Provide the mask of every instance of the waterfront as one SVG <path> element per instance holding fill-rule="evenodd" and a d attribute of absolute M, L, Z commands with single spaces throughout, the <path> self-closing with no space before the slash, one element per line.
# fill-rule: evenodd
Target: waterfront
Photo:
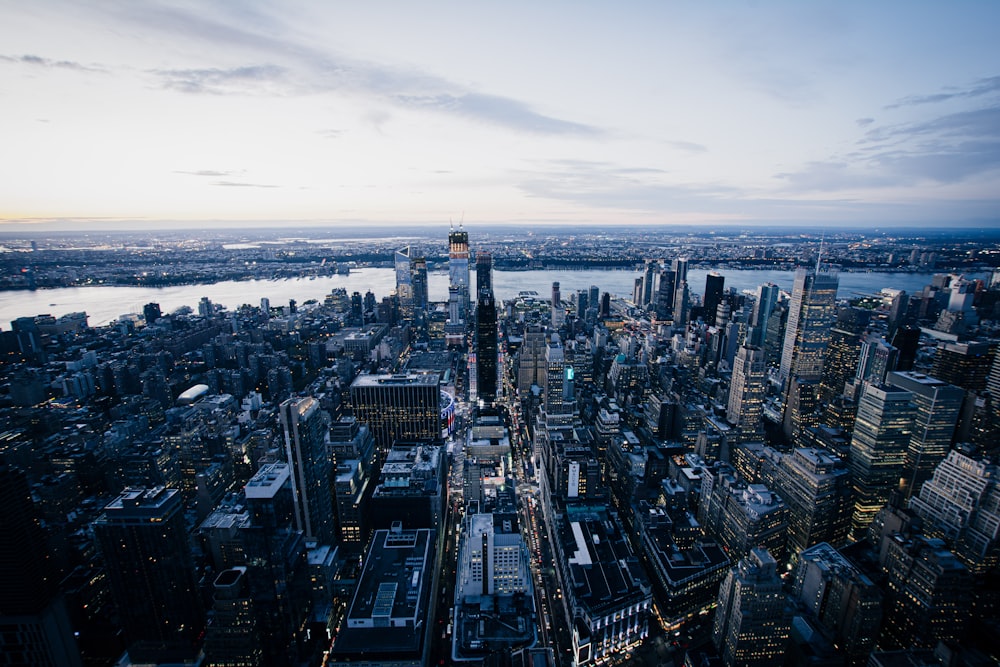
<path fill-rule="evenodd" d="M 58 316 L 71 312 L 86 311 L 92 326 L 105 325 L 128 313 L 141 313 L 144 303 L 157 302 L 166 314 L 184 306 L 195 308 L 203 296 L 232 310 L 243 304 L 259 305 L 261 297 L 267 297 L 273 306 L 285 305 L 292 298 L 301 304 L 311 299 L 321 300 L 335 288 L 345 288 L 348 293 L 372 291 L 379 300 L 395 289 L 395 271 L 390 268 L 359 268 L 347 275 L 275 280 L 226 281 L 210 284 L 183 285 L 159 288 L 119 286 L 76 287 L 31 291 L 10 291 L 0 293 L 0 328 L 7 329 L 13 319 L 45 313 Z M 559 281 L 563 299 L 568 301 L 575 291 L 597 285 L 601 291 L 628 298 L 640 273 L 634 270 L 595 269 L 575 271 L 543 270 L 494 272 L 494 290 L 499 301 L 514 298 L 520 290 L 535 290 L 543 300 L 550 298 L 552 282 Z M 883 288 L 903 289 L 912 294 L 931 282 L 932 274 L 885 272 L 840 273 L 839 298 L 848 298 L 861 294 L 876 293 Z M 784 290 L 791 290 L 794 272 L 778 270 L 722 270 L 726 286 L 743 291 L 771 281 Z M 445 301 L 447 297 L 448 275 L 444 270 L 429 273 L 429 296 L 432 301 Z M 693 295 L 704 292 L 706 269 L 690 269 L 689 287 Z M 978 273 L 965 276 L 969 278 L 986 278 L 988 274 Z"/>

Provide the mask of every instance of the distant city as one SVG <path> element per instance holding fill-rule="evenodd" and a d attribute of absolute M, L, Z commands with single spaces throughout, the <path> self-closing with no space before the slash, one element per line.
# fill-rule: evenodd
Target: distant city
<path fill-rule="evenodd" d="M 566 665 L 977 667 L 1000 661 L 1000 230 L 657 228 L 480 227 L 462 222 L 426 227 L 0 234 L 0 516 L 0 664 L 69 666 L 413 666 L 554 667 Z"/>

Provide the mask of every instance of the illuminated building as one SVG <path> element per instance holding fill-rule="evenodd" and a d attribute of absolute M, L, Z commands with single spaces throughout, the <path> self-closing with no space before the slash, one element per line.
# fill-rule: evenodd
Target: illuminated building
<path fill-rule="evenodd" d="M 782 582 L 777 570 L 777 563 L 766 549 L 757 547 L 730 569 L 720 588 L 712 631 L 712 640 L 726 667 L 763 667 L 778 664 L 785 650 L 789 632 L 789 624 L 784 611 L 785 597 L 782 591 Z"/>
<path fill-rule="evenodd" d="M 433 441 L 440 438 L 441 428 L 440 392 L 437 374 L 397 374 L 393 375 L 360 375 L 353 382 L 350 389 L 352 411 L 358 421 L 368 425 L 375 439 L 376 469 L 380 469 L 391 446 L 398 441 Z"/>
<path fill-rule="evenodd" d="M 932 377 L 913 372 L 892 372 L 887 375 L 887 383 L 910 392 L 916 407 L 911 437 L 907 451 L 902 482 L 904 497 L 908 498 L 917 493 L 949 451 L 964 399 L 964 390 Z"/>
<path fill-rule="evenodd" d="M 842 545 L 847 539 L 851 513 L 851 484 L 847 465 L 839 458 L 819 449 L 811 448 L 796 448 L 791 453 L 782 455 L 776 473 L 775 486 L 789 508 L 788 545 L 790 553 L 800 552 L 820 542 Z"/>
<path fill-rule="evenodd" d="M 738 428 L 739 437 L 741 441 L 763 440 L 763 404 L 766 376 L 766 361 L 764 353 L 759 347 L 745 345 L 740 347 L 734 361 L 726 417 L 728 422 Z"/>
<path fill-rule="evenodd" d="M 826 349 L 830 341 L 830 331 L 836 315 L 836 298 L 839 281 L 837 274 L 816 272 L 801 267 L 796 271 L 782 350 L 778 376 L 788 389 L 790 377 L 799 377 L 805 380 L 821 380 Z"/>
<path fill-rule="evenodd" d="M 849 457 L 855 504 L 852 519 L 852 536 L 856 541 L 863 537 L 875 515 L 889 499 L 891 493 L 898 489 L 911 436 L 915 409 L 911 392 L 886 385 L 865 384 L 859 402 Z"/>
<path fill-rule="evenodd" d="M 455 296 L 458 312 L 453 314 L 452 319 L 456 321 L 465 321 L 468 316 L 470 305 L 470 257 L 468 232 L 464 231 L 461 227 L 457 230 L 452 229 L 449 233 L 449 288 L 455 291 Z"/>

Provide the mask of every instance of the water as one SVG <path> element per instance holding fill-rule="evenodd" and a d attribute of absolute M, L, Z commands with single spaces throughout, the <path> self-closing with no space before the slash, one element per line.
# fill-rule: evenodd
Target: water
<path fill-rule="evenodd" d="M 56 316 L 79 311 L 87 312 L 91 326 L 105 325 L 124 314 L 141 313 L 144 304 L 158 302 L 165 314 L 184 306 L 195 308 L 203 296 L 232 310 L 245 303 L 259 306 L 261 297 L 268 297 L 272 306 L 281 306 L 293 298 L 300 304 L 311 299 L 321 300 L 335 288 L 345 288 L 348 293 L 372 291 L 379 300 L 395 289 L 395 274 L 392 268 L 362 268 L 352 270 L 351 275 L 274 280 L 224 281 L 212 284 L 163 287 L 102 286 L 62 288 L 46 290 L 0 292 L 0 327 L 9 328 L 7 323 L 19 317 L 46 313 Z M 499 300 L 514 298 L 520 290 L 536 290 L 542 299 L 550 298 L 552 282 L 559 281 L 562 299 L 568 300 L 575 291 L 597 285 L 601 291 L 631 298 L 635 279 L 641 274 L 634 270 L 593 269 L 578 271 L 543 270 L 494 272 L 494 290 Z M 928 274 L 872 272 L 870 273 L 840 273 L 839 297 L 844 298 L 877 292 L 884 287 L 903 289 L 912 294 L 931 282 Z M 791 291 L 794 272 L 775 270 L 724 270 L 725 286 L 747 291 L 767 282 L 773 282 L 783 289 Z M 448 278 L 446 271 L 433 271 L 428 276 L 429 297 L 433 301 L 446 301 Z M 703 293 L 707 269 L 690 269 L 688 278 L 692 293 Z M 987 278 L 986 274 L 972 274 L 968 278 Z"/>

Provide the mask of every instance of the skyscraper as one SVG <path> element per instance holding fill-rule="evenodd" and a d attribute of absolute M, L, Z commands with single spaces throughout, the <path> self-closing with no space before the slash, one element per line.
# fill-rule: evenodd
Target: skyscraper
<path fill-rule="evenodd" d="M 789 377 L 797 376 L 805 380 L 821 380 L 826 349 L 830 341 L 830 329 L 835 317 L 835 308 L 839 277 L 833 273 L 819 273 L 803 268 L 796 270 L 778 376 L 787 389 Z"/>
<path fill-rule="evenodd" d="M 674 303 L 676 287 L 675 282 L 675 271 L 664 268 L 659 277 L 658 290 L 652 294 L 650 306 L 655 306 L 655 311 L 658 318 L 663 319 L 671 319 L 673 315 Z"/>
<path fill-rule="evenodd" d="M 412 307 L 413 292 L 411 267 L 410 246 L 399 249 L 394 253 L 396 292 L 405 309 L 408 306 Z"/>
<path fill-rule="evenodd" d="M 315 398 L 290 398 L 279 405 L 279 418 L 281 423 L 287 461 L 290 467 L 294 493 L 296 527 L 304 532 L 307 539 L 316 539 L 320 544 L 331 545 L 335 543 L 335 531 L 332 496 L 332 462 L 327 453 L 325 439 L 328 418 Z"/>
<path fill-rule="evenodd" d="M 565 312 L 562 307 L 561 300 L 560 282 L 552 282 L 551 312 L 551 319 L 552 327 L 557 330 L 564 324 L 565 318 Z"/>
<path fill-rule="evenodd" d="M 417 257 L 412 260 L 411 267 L 411 278 L 413 294 L 413 300 L 414 308 L 420 311 L 426 311 L 428 304 L 428 286 L 427 265 L 426 258 L 422 257 Z"/>
<path fill-rule="evenodd" d="M 964 394 L 962 389 L 932 377 L 912 372 L 889 372 L 886 383 L 911 392 L 916 409 L 912 431 L 904 465 L 904 474 L 901 481 L 905 499 L 919 492 L 920 488 L 932 475 L 936 467 L 943 461 L 949 450 L 961 410 Z"/>
<path fill-rule="evenodd" d="M 486 253 L 480 253 L 477 259 L 477 276 L 479 283 L 476 311 L 476 369 L 478 398 L 488 405 L 495 403 L 498 393 L 498 344 L 497 311 L 492 288 L 491 268 L 492 264 L 491 257 Z"/>
<path fill-rule="evenodd" d="M 703 321 L 710 326 L 715 325 L 717 309 L 723 298 L 725 276 L 713 271 L 706 275 L 706 285 L 703 302 Z"/>
<path fill-rule="evenodd" d="M 440 392 L 437 374 L 398 374 L 394 375 L 359 375 L 350 387 L 352 409 L 355 417 L 361 422 L 369 426 L 375 439 L 375 472 L 379 472 L 389 450 L 397 440 L 414 441 L 431 441 L 439 439 L 441 435 Z"/>
<path fill-rule="evenodd" d="M 58 593 L 44 530 L 37 517 L 26 475 L 20 470 L 0 461 L 0 600 L 0 664 L 43 665 L 47 667 L 74 667 L 82 665 L 64 600 Z"/>
<path fill-rule="evenodd" d="M 775 487 L 789 507 L 788 545 L 790 553 L 800 552 L 820 542 L 842 545 L 847 540 L 851 514 L 850 498 L 852 492 L 848 467 L 842 460 L 824 451 L 813 448 L 796 448 L 791 453 L 782 455 L 776 474 Z"/>
<path fill-rule="evenodd" d="M 860 399 L 850 448 L 850 466 L 855 502 L 852 524 L 852 537 L 857 540 L 863 538 L 875 515 L 889 499 L 892 492 L 899 488 L 907 449 L 909 445 L 915 411 L 912 394 L 908 391 L 886 385 L 865 384 Z"/>
<path fill-rule="evenodd" d="M 205 621 L 201 598 L 195 577 L 195 570 L 183 514 L 184 509 L 180 492 L 176 489 L 156 488 L 127 490 L 105 507 L 104 512 L 93 524 L 94 533 L 103 555 L 111 590 L 118 607 L 130 657 L 135 662 L 178 662 L 196 657 L 200 649 L 199 640 Z"/>
<path fill-rule="evenodd" d="M 820 389 L 822 400 L 827 403 L 844 394 L 846 383 L 856 375 L 863 332 L 869 323 L 871 311 L 856 307 L 843 307 L 838 309 L 836 320 L 831 330 L 831 341 L 824 361 L 823 374 Z"/>
<path fill-rule="evenodd" d="M 822 542 L 801 552 L 795 572 L 792 594 L 797 601 L 828 635 L 845 653 L 848 665 L 863 665 L 874 647 L 881 619 L 881 593 L 871 579 L 829 544 Z"/>
<path fill-rule="evenodd" d="M 779 290 L 778 286 L 772 283 L 767 283 L 759 286 L 759 295 L 752 312 L 748 333 L 748 341 L 750 345 L 763 346 L 766 337 L 768 320 L 776 305 Z"/>
<path fill-rule="evenodd" d="M 461 227 L 457 230 L 452 229 L 449 233 L 449 288 L 457 288 L 458 292 L 457 296 L 459 311 L 459 319 L 464 320 L 468 317 L 470 302 L 470 270 L 469 263 L 470 257 L 468 232 L 464 231 Z"/>
<path fill-rule="evenodd" d="M 729 571 L 720 588 L 712 631 L 712 640 L 727 667 L 764 667 L 778 663 L 785 649 L 789 633 L 789 624 L 784 615 L 785 601 L 775 559 L 764 548 L 754 548 Z"/>
<path fill-rule="evenodd" d="M 755 346 L 745 345 L 740 347 L 734 361 L 726 418 L 729 423 L 738 427 L 740 441 L 761 440 L 763 436 L 763 404 L 766 375 L 766 362 L 763 350 Z"/>

